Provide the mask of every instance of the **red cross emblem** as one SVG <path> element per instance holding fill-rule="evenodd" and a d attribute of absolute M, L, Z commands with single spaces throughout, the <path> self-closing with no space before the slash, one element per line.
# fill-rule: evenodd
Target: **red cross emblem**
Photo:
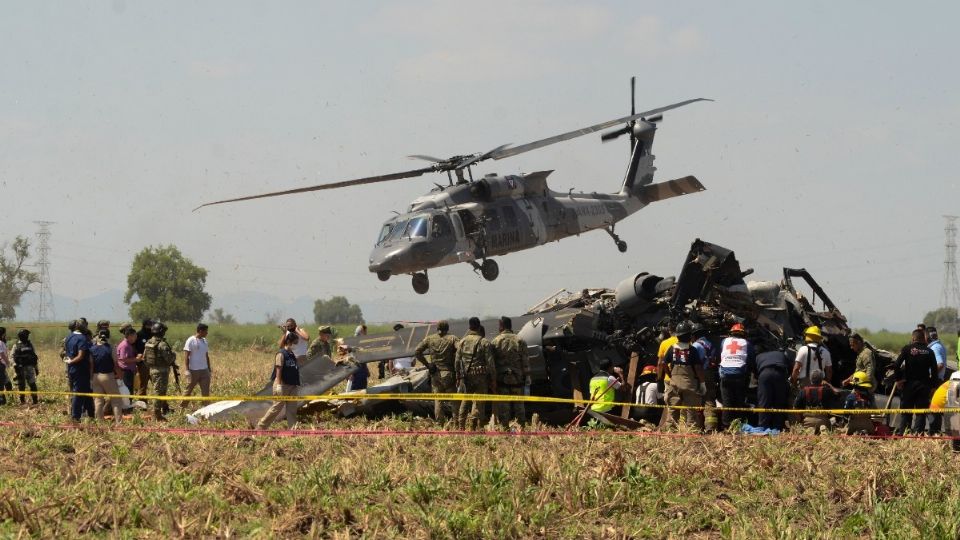
<path fill-rule="evenodd" d="M 725 348 L 727 353 L 734 355 L 738 354 L 741 349 L 741 346 L 739 342 L 734 340 L 730 340 Z"/>

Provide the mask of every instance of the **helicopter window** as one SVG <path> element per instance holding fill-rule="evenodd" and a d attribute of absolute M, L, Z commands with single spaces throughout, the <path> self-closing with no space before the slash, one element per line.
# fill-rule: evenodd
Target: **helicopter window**
<path fill-rule="evenodd" d="M 393 229 L 396 224 L 394 223 L 387 223 L 383 225 L 378 238 L 376 244 L 379 245 L 385 241 L 389 236 Z"/>
<path fill-rule="evenodd" d="M 406 228 L 406 233 L 405 235 L 411 238 L 422 238 L 427 236 L 428 228 L 428 219 L 425 217 L 419 217 L 410 220 Z"/>
<path fill-rule="evenodd" d="M 501 225 L 500 220 L 499 214 L 496 209 L 489 209 L 483 212 L 483 217 L 484 221 L 487 225 L 487 229 L 493 231 L 499 230 Z"/>
<path fill-rule="evenodd" d="M 432 220 L 433 226 L 433 237 L 442 237 L 450 235 L 451 227 L 449 220 L 445 215 L 435 215 Z"/>
<path fill-rule="evenodd" d="M 504 218 L 505 226 L 511 228 L 515 228 L 518 224 L 518 220 L 513 208 L 508 206 L 502 208 Z"/>
<path fill-rule="evenodd" d="M 407 223 L 406 221 L 401 221 L 394 224 L 392 229 L 389 234 L 389 236 L 384 239 L 384 241 L 391 240 L 399 239 L 406 227 Z"/>

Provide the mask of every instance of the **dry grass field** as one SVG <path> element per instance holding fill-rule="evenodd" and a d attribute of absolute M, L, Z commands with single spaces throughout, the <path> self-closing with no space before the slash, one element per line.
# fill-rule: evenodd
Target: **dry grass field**
<path fill-rule="evenodd" d="M 466 435 L 363 435 L 363 431 L 436 429 L 429 419 L 336 420 L 326 415 L 307 420 L 305 428 L 356 430 L 356 436 L 311 436 L 291 438 L 150 433 L 136 428 L 154 423 L 134 417 L 120 432 L 89 425 L 80 431 L 34 427 L 65 422 L 66 401 L 52 398 L 38 407 L 0 406 L 0 421 L 16 423 L 2 428 L 4 444 L 0 457 L 0 536 L 161 538 L 178 537 L 479 538 L 956 538 L 960 533 L 960 459 L 935 440 L 874 441 L 841 437 L 657 436 L 603 432 L 533 437 Z M 269 354 L 252 350 L 214 353 L 214 393 L 223 394 L 258 390 L 269 367 Z M 65 377 L 53 350 L 43 350 L 41 389 L 64 390 Z M 173 427 L 187 426 L 182 418 L 168 422 Z"/>

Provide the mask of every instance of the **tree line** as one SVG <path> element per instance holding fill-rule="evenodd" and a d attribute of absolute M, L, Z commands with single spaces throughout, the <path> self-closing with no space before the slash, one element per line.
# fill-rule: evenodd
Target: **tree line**
<path fill-rule="evenodd" d="M 172 322 L 198 322 L 207 313 L 208 319 L 217 324 L 237 324 L 236 318 L 218 306 L 211 311 L 212 297 L 206 290 L 208 271 L 184 256 L 176 246 L 147 246 L 134 256 L 128 276 L 124 301 L 129 307 L 131 320 L 156 319 Z M 26 292 L 39 283 L 38 273 L 29 270 L 30 241 L 19 235 L 11 245 L 0 245 L 0 321 L 14 319 L 22 298 Z M 350 303 L 345 296 L 334 296 L 328 299 L 316 299 L 313 311 L 315 321 L 319 324 L 359 324 L 365 322 L 360 306 Z M 281 315 L 277 312 L 266 316 L 267 320 Z"/>

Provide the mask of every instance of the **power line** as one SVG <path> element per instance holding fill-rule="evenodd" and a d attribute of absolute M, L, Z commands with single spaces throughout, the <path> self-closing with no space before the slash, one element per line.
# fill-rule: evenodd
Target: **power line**
<path fill-rule="evenodd" d="M 40 271 L 40 286 L 39 297 L 37 305 L 36 321 L 50 321 L 56 318 L 54 309 L 52 285 L 50 273 L 50 260 L 49 256 L 51 250 L 49 242 L 51 234 L 49 226 L 54 224 L 54 222 L 46 221 L 33 221 L 40 227 L 37 233 L 39 258 L 37 265 Z"/>

